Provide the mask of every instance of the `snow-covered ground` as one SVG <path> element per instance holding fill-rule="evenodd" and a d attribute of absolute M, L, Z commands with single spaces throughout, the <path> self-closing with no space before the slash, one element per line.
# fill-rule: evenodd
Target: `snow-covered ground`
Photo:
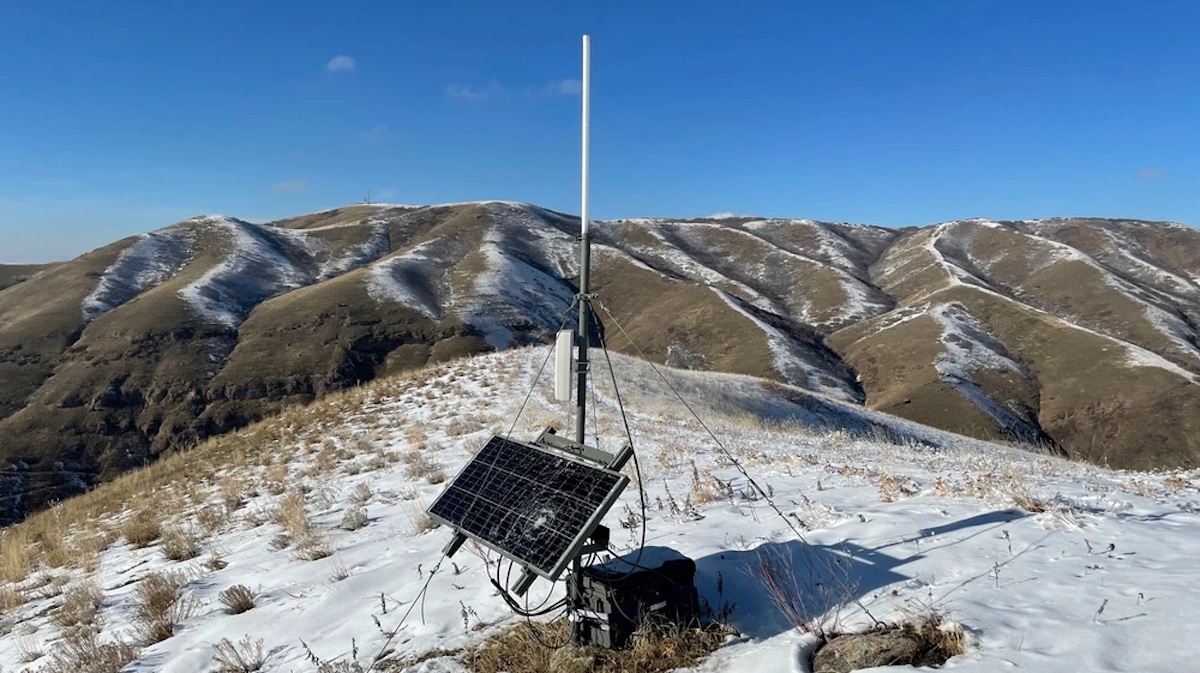
<path fill-rule="evenodd" d="M 801 590 L 810 564 L 840 568 L 833 595 L 844 600 L 812 618 L 830 627 L 851 630 L 931 610 L 962 626 L 969 635 L 968 651 L 945 666 L 954 671 L 1127 671 L 1175 673 L 1194 669 L 1200 646 L 1193 636 L 1200 613 L 1195 577 L 1200 555 L 1200 472 L 1146 473 L 1112 471 L 949 435 L 822 397 L 787 401 L 753 378 L 672 371 L 668 377 L 720 438 L 728 454 L 704 432 L 643 362 L 617 356 L 615 374 L 628 409 L 648 504 L 646 546 L 678 550 L 696 560 L 699 592 L 712 604 L 733 603 L 732 624 L 742 632 L 697 669 L 701 671 L 805 671 L 801 656 L 814 637 L 800 633 L 778 609 L 760 580 L 763 563 L 796 569 Z M 544 348 L 519 350 L 452 363 L 414 377 L 382 382 L 274 421 L 274 431 L 245 434 L 263 443 L 257 450 L 286 461 L 284 468 L 265 466 L 253 454 L 217 468 L 217 474 L 194 485 L 220 508 L 219 485 L 237 477 L 259 485 L 242 506 L 211 518 L 196 560 L 168 562 L 159 544 L 136 550 L 120 539 L 102 553 L 94 578 L 105 594 L 99 613 L 104 638 L 133 638 L 133 598 L 141 579 L 154 571 L 183 570 L 194 608 L 167 640 L 145 647 L 125 671 L 218 672 L 213 647 L 223 639 L 263 641 L 264 671 L 313 671 L 304 645 L 321 659 L 367 662 L 386 645 L 398 657 L 469 646 L 517 622 L 490 586 L 488 561 L 467 546 L 430 578 L 450 533 L 420 530 L 420 512 L 445 488 L 422 477 L 442 468 L 451 478 L 492 433 L 506 432 L 547 354 Z M 62 595 L 30 589 L 26 602 L 0 616 L 0 666 L 6 671 L 36 671 L 48 658 L 60 635 L 52 620 Z M 302 492 L 310 519 L 333 553 L 323 559 L 302 560 L 293 547 L 272 548 L 282 529 L 272 516 L 289 492 Z M 602 353 L 596 353 L 596 431 L 601 448 L 614 450 L 624 439 Z M 513 435 L 530 439 L 544 424 L 570 418 L 570 409 L 554 402 L 548 373 L 535 387 Z M 634 550 L 641 530 L 625 527 L 639 512 L 637 488 L 631 485 L 606 520 L 620 553 Z M 256 607 L 238 615 L 227 614 L 217 596 L 236 584 L 254 592 Z M 87 577 L 79 569 L 49 569 L 36 573 L 67 592 Z M 749 488 L 730 458 L 739 460 L 788 518 L 788 524 Z M 415 667 L 426 673 L 464 670 L 454 659 L 439 656 Z M 362 505 L 368 525 L 352 532 L 338 527 L 346 511 Z M 540 579 L 531 590 L 531 604 L 560 589 Z M 227 565 L 218 570 L 208 564 L 215 551 Z M 413 608 L 393 639 L 385 636 Z M 428 581 L 423 601 L 412 604 Z"/>

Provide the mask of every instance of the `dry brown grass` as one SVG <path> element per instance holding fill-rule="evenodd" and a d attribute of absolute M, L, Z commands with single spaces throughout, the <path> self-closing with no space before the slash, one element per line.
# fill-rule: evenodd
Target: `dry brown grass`
<path fill-rule="evenodd" d="M 250 488 L 246 479 L 238 475 L 229 475 L 221 479 L 218 486 L 221 498 L 228 512 L 235 512 L 245 504 L 250 494 Z"/>
<path fill-rule="evenodd" d="M 429 448 L 413 449 L 405 453 L 403 459 L 406 465 L 405 473 L 409 478 L 426 480 L 429 484 L 438 484 L 444 482 L 446 478 L 445 471 L 441 466 L 426 455 Z"/>
<path fill-rule="evenodd" d="M 160 521 L 154 512 L 147 508 L 138 511 L 121 525 L 120 530 L 122 535 L 130 545 L 138 548 L 145 547 L 158 540 L 161 534 L 161 525 Z"/>
<path fill-rule="evenodd" d="M 727 627 L 689 628 L 644 626 L 637 631 L 631 648 L 624 650 L 565 647 L 556 651 L 543 643 L 559 644 L 568 642 L 569 624 L 561 619 L 545 624 L 524 622 L 489 638 L 476 648 L 459 653 L 459 657 L 468 668 L 477 673 L 543 673 L 547 671 L 558 673 L 622 673 L 630 671 L 641 673 L 659 673 L 696 666 L 722 645 L 732 632 Z"/>
<path fill-rule="evenodd" d="M 952 657 L 960 655 L 966 651 L 967 635 L 960 626 L 944 621 L 939 614 L 927 613 L 922 616 L 911 617 L 897 624 L 881 625 L 869 633 L 902 636 L 911 643 L 912 649 L 900 656 L 899 660 L 891 660 L 889 665 L 923 668 L 939 668 Z M 845 651 L 837 646 L 839 636 L 833 636 L 814 652 L 814 662 L 822 665 L 828 670 L 833 670 L 839 665 L 848 668 L 850 662 L 843 658 Z M 832 645 L 831 649 L 823 656 L 822 649 Z M 895 652 L 889 652 L 889 656 L 895 656 Z"/>
<path fill-rule="evenodd" d="M 310 561 L 326 558 L 333 553 L 333 548 L 328 538 L 321 532 L 314 530 L 297 539 L 293 554 L 298 559 Z"/>
<path fill-rule="evenodd" d="M 65 591 L 63 602 L 51 613 L 51 622 L 62 630 L 78 627 L 93 627 L 97 624 L 98 613 L 105 595 L 97 582 L 89 581 Z"/>
<path fill-rule="evenodd" d="M 254 608 L 256 604 L 253 593 L 246 585 L 235 585 L 219 592 L 219 599 L 222 604 L 226 606 L 225 611 L 229 614 L 240 614 Z"/>
<path fill-rule="evenodd" d="M 25 592 L 15 585 L 7 584 L 0 587 L 0 614 L 6 613 L 19 607 L 25 603 L 26 599 Z"/>
<path fill-rule="evenodd" d="M 222 639 L 214 645 L 214 661 L 218 664 L 220 673 L 252 673 L 261 669 L 266 659 L 263 650 L 263 639 L 253 640 L 248 636 L 236 643 L 226 638 Z"/>
<path fill-rule="evenodd" d="M 329 556 L 333 551 L 327 537 L 314 527 L 309 518 L 305 506 L 303 494 L 298 491 L 292 491 L 283 498 L 276 516 L 275 520 L 285 531 L 289 544 L 294 542 L 293 555 L 297 558 L 305 560 L 316 560 Z M 280 549 L 288 544 L 279 544 Z"/>
<path fill-rule="evenodd" d="M 351 496 L 352 502 L 360 506 L 366 505 L 370 500 L 373 495 L 372 489 L 370 487 L 366 482 L 360 482 L 355 488 Z"/>
<path fill-rule="evenodd" d="M 0 578 L 7 582 L 18 582 L 23 581 L 34 567 L 37 560 L 37 550 L 30 539 L 30 533 L 32 521 L 29 525 L 18 525 L 4 530 L 0 535 Z"/>
<path fill-rule="evenodd" d="M 166 558 L 173 561 L 185 561 L 196 557 L 199 553 L 198 542 L 194 534 L 188 529 L 182 526 L 172 526 L 162 529 L 162 550 Z"/>
<path fill-rule="evenodd" d="M 195 603 L 184 595 L 183 588 L 186 583 L 186 577 L 181 573 L 155 573 L 143 577 L 137 585 L 133 603 L 135 632 L 147 646 L 173 637 L 175 625 L 192 614 L 196 607 Z"/>
<path fill-rule="evenodd" d="M 289 481 L 289 466 L 285 463 L 279 463 L 269 467 L 266 471 L 264 477 L 264 487 L 269 494 L 274 495 L 279 495 L 286 491 Z"/>
<path fill-rule="evenodd" d="M 95 630 L 86 628 L 68 629 L 50 652 L 50 661 L 39 669 L 39 673 L 118 673 L 127 664 L 138 657 L 138 649 L 119 639 L 105 642 L 99 639 L 99 635 Z"/>
<path fill-rule="evenodd" d="M 410 501 L 405 508 L 410 522 L 412 533 L 415 536 L 424 534 L 434 528 L 434 523 L 427 512 L 428 504 L 424 500 Z"/>
<path fill-rule="evenodd" d="M 308 533 L 313 527 L 307 513 L 304 501 L 304 495 L 297 491 L 291 491 L 281 501 L 275 521 L 294 538 L 299 538 Z"/>

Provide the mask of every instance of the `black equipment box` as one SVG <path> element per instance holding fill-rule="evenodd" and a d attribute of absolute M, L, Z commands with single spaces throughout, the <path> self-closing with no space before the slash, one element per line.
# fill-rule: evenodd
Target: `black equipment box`
<path fill-rule="evenodd" d="M 643 622 L 678 625 L 684 627 L 697 625 L 699 612 L 698 595 L 694 583 L 696 563 L 690 558 L 676 558 L 661 562 L 657 567 L 622 569 L 618 562 L 584 568 L 580 579 L 570 575 L 567 582 L 567 596 L 572 609 L 572 643 L 577 646 L 594 646 L 617 649 L 630 647 L 634 633 Z"/>

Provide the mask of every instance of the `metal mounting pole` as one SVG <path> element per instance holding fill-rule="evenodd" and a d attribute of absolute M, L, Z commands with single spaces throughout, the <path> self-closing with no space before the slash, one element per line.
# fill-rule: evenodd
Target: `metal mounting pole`
<path fill-rule="evenodd" d="M 582 111 L 581 209 L 580 264 L 578 338 L 576 425 L 575 439 L 581 446 L 585 441 L 587 379 L 589 367 L 589 319 L 591 311 L 590 276 L 590 240 L 588 206 L 590 83 L 590 36 L 583 35 Z"/>
<path fill-rule="evenodd" d="M 581 221 L 578 337 L 576 427 L 575 440 L 581 448 L 585 443 L 587 379 L 589 364 L 590 275 L 590 240 L 588 206 L 590 82 L 590 40 L 588 34 L 582 37 L 582 122 L 581 185 Z M 584 607 L 579 603 L 583 588 L 582 553 L 572 560 L 570 581 L 574 583 L 576 599 L 573 606 L 576 611 Z M 570 623 L 571 642 L 579 646 L 583 641 L 582 623 L 577 618 Z"/>

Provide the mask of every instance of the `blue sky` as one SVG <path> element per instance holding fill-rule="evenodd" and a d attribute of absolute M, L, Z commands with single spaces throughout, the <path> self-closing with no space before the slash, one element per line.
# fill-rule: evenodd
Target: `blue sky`
<path fill-rule="evenodd" d="M 374 199 L 414 204 L 487 199 L 521 200 L 578 213 L 579 39 L 587 31 L 593 40 L 592 216 L 599 218 L 652 215 L 695 216 L 721 212 L 836 220 L 904 227 L 966 217 L 1029 218 L 1062 215 L 1126 216 L 1200 223 L 1200 39 L 1200 3 L 1091 0 L 758 1 L 333 2 L 0 0 L 0 263 L 62 258 L 196 214 L 216 212 L 258 221 L 361 201 L 370 188 Z"/>

